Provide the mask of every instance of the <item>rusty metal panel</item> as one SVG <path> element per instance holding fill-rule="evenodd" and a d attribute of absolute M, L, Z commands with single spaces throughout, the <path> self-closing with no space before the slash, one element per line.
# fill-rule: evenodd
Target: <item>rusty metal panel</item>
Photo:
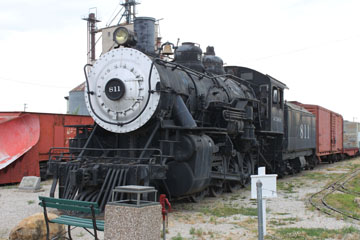
<path fill-rule="evenodd" d="M 319 106 L 317 106 L 317 122 L 318 130 L 317 128 L 318 136 L 318 153 L 323 154 L 321 153 L 331 152 L 332 147 L 331 144 L 331 113 L 325 109 L 324 109 Z"/>
<path fill-rule="evenodd" d="M 331 133 L 333 137 L 331 140 L 332 140 L 332 152 L 341 152 L 343 148 L 343 119 L 341 115 L 333 112 L 331 112 L 332 126 L 331 130 L 334 131 Z"/>
<path fill-rule="evenodd" d="M 76 132 L 74 128 L 63 127 L 69 125 L 92 125 L 93 121 L 91 117 L 85 116 L 58 114 L 35 113 L 19 112 L 0 112 L 0 184 L 13 183 L 20 182 L 23 176 L 40 176 L 40 172 L 39 165 L 41 161 L 47 161 L 49 157 L 49 151 L 51 147 L 69 147 L 69 138 L 73 138 Z"/>
<path fill-rule="evenodd" d="M 355 148 L 359 147 L 358 144 L 358 123 L 354 122 L 344 121 L 344 130 L 343 141 L 343 145 L 345 149 L 351 148 Z"/>
<path fill-rule="evenodd" d="M 39 140 L 40 126 L 39 117 L 28 114 L 25 115 L 12 118 L 8 118 L 8 121 L 3 121 L 0 126 L 0 170 L 5 168 L 25 153 L 29 151 Z M 6 115 L 2 115 L 4 120 L 5 116 Z"/>
<path fill-rule="evenodd" d="M 38 116 L 29 114 L 9 113 L 0 113 L 0 184 L 7 183 L 17 182 L 21 181 L 22 177 L 26 175 L 34 175 L 39 174 L 38 172 L 39 166 L 33 150 L 39 141 L 40 131 L 40 124 Z M 25 156 L 31 156 L 31 159 L 26 158 Z"/>

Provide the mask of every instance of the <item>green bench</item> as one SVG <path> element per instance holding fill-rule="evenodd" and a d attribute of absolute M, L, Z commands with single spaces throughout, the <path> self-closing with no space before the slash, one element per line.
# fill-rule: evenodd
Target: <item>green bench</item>
<path fill-rule="evenodd" d="M 104 231 L 104 221 L 100 220 L 96 220 L 96 214 L 100 214 L 101 210 L 96 202 L 90 202 L 73 200 L 53 198 L 49 197 L 39 196 L 40 201 L 39 205 L 43 207 L 44 211 L 44 216 L 46 224 L 47 232 L 47 240 L 49 240 L 49 223 L 56 223 L 66 225 L 68 226 L 68 233 L 69 239 L 72 239 L 71 234 L 71 226 L 76 227 L 82 227 L 93 236 L 97 240 L 98 240 L 97 231 Z M 56 208 L 54 209 L 73 211 L 84 213 L 91 214 L 91 218 L 84 218 L 66 215 L 60 215 L 59 217 L 49 220 L 47 214 L 47 208 Z M 88 230 L 89 229 L 94 229 L 94 234 Z"/>

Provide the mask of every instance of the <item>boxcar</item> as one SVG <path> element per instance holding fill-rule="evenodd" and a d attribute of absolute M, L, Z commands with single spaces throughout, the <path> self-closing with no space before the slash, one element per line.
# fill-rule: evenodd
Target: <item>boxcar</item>
<path fill-rule="evenodd" d="M 348 156 L 353 156 L 358 154 L 359 152 L 359 123 L 356 122 L 344 121 L 343 143 L 343 154 L 347 155 Z"/>
<path fill-rule="evenodd" d="M 318 105 L 304 104 L 297 102 L 291 102 L 303 107 L 310 112 L 315 115 L 316 119 L 316 155 L 319 161 L 333 162 L 341 159 L 343 151 L 343 117 L 339 114 Z"/>

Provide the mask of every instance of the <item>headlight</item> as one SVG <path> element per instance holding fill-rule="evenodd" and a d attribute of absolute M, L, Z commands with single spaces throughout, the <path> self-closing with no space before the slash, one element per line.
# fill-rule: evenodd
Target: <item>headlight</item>
<path fill-rule="evenodd" d="M 113 40 L 119 45 L 129 46 L 133 46 L 136 44 L 136 40 L 134 34 L 124 27 L 118 27 L 114 32 L 113 36 Z"/>

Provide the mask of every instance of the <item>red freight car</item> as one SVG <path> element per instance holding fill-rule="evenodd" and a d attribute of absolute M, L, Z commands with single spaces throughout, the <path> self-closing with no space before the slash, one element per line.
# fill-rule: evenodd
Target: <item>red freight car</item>
<path fill-rule="evenodd" d="M 316 105 L 304 104 L 297 102 L 291 102 L 303 107 L 310 112 L 316 116 L 316 155 L 319 161 L 324 161 L 332 162 L 338 160 L 340 160 L 343 152 L 343 117 L 339 114 L 320 106 Z"/>
<path fill-rule="evenodd" d="M 49 149 L 52 147 L 69 147 L 69 139 L 74 137 L 76 133 L 76 128 L 63 127 L 67 125 L 88 125 L 93 124 L 92 118 L 88 116 L 69 115 L 61 114 L 35 113 L 21 112 L 0 112 L 0 184 L 15 183 L 20 182 L 23 176 L 40 176 L 40 167 L 45 166 L 49 156 Z"/>

